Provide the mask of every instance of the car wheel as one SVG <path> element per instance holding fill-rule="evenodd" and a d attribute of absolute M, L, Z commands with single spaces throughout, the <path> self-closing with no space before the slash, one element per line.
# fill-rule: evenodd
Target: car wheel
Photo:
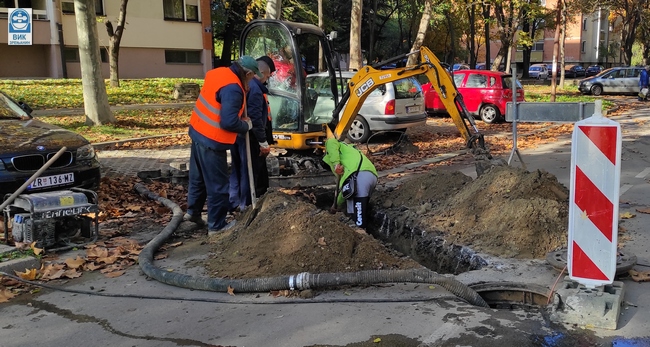
<path fill-rule="evenodd" d="M 593 85 L 591 88 L 591 94 L 595 96 L 599 96 L 601 95 L 603 91 L 602 86 L 598 85 Z"/>
<path fill-rule="evenodd" d="M 350 128 L 347 135 L 348 139 L 353 142 L 366 142 L 370 136 L 371 132 L 368 124 L 366 120 L 361 116 L 357 115 Z"/>
<path fill-rule="evenodd" d="M 492 105 L 484 105 L 480 110 L 479 114 L 484 123 L 491 124 L 498 122 L 499 121 L 501 116 L 500 112 L 496 106 Z"/>

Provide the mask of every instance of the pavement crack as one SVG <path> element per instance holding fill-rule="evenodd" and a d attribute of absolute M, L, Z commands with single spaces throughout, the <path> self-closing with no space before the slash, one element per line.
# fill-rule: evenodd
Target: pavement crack
<path fill-rule="evenodd" d="M 71 310 L 61 308 L 53 304 L 42 301 L 33 300 L 30 301 L 33 308 L 49 312 L 78 323 L 94 323 L 102 327 L 106 331 L 119 336 L 135 339 L 151 341 L 162 341 L 175 343 L 179 346 L 193 346 L 210 347 L 215 345 L 195 340 L 174 338 L 166 338 L 147 335 L 135 335 L 122 332 L 114 328 L 108 320 L 95 317 L 90 315 L 73 313 Z"/>

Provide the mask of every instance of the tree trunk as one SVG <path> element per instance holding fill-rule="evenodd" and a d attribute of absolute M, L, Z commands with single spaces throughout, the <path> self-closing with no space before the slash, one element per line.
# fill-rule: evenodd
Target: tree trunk
<path fill-rule="evenodd" d="M 362 61 L 361 42 L 362 11 L 363 0 L 352 0 L 351 18 L 350 35 L 350 59 L 349 70 L 359 70 L 363 65 Z"/>
<path fill-rule="evenodd" d="M 532 46 L 528 45 L 522 45 L 523 49 L 522 54 L 522 78 L 529 78 L 528 70 L 530 63 L 531 56 Z M 528 12 L 524 12 L 523 16 L 522 31 L 527 32 L 525 33 L 530 33 L 531 27 L 530 19 L 528 17 Z M 530 34 L 530 39 L 534 42 L 534 37 Z"/>
<path fill-rule="evenodd" d="M 550 102 L 556 102 L 557 77 L 558 58 L 560 50 L 560 43 L 561 21 L 561 14 L 562 2 L 559 0 L 557 1 L 556 16 L 556 25 L 553 46 L 552 74 L 551 85 L 551 93 Z"/>
<path fill-rule="evenodd" d="M 86 116 L 86 125 L 100 125 L 116 121 L 110 109 L 106 91 L 106 87 L 102 76 L 101 67 L 100 49 L 98 37 L 97 22 L 95 12 L 95 1 L 74 0 L 75 13 L 83 90 L 84 104 Z"/>
<path fill-rule="evenodd" d="M 469 59 L 470 57 L 469 63 L 471 68 L 475 68 L 477 62 L 476 45 L 475 47 L 476 41 L 476 24 L 475 26 L 476 20 L 476 4 L 472 2 L 471 4 L 468 4 L 468 13 L 470 29 L 469 40 Z"/>
<path fill-rule="evenodd" d="M 321 30 L 324 30 L 323 11 L 323 0 L 318 0 L 318 25 Z M 324 63 L 324 54 L 322 45 L 319 45 L 319 51 L 318 70 L 319 72 L 327 70 L 326 69 Z"/>
<path fill-rule="evenodd" d="M 486 55 L 485 60 L 486 66 L 486 70 L 491 64 L 491 54 L 490 50 L 491 46 L 490 41 L 490 23 L 488 20 L 490 17 L 490 8 L 489 4 L 483 4 L 484 28 L 484 34 L 486 47 L 485 51 Z"/>
<path fill-rule="evenodd" d="M 117 21 L 117 28 L 114 30 L 112 23 L 107 20 L 105 25 L 106 27 L 109 39 L 109 49 L 110 83 L 111 87 L 119 87 L 119 74 L 118 65 L 120 44 L 124 29 L 126 14 L 128 0 L 121 0 L 120 10 Z"/>
<path fill-rule="evenodd" d="M 375 60 L 375 55 L 376 55 L 374 47 L 375 47 L 375 29 L 377 17 L 376 12 L 377 14 L 377 0 L 372 1 L 373 5 L 372 12 L 370 15 L 370 30 L 368 60 L 371 65 Z"/>
<path fill-rule="evenodd" d="M 412 46 L 411 51 L 412 52 L 419 50 L 423 43 L 428 29 L 429 23 L 431 16 L 432 8 L 432 4 L 433 0 L 425 0 L 425 4 L 421 19 L 419 25 L 417 34 Z M 407 65 L 413 65 L 417 64 L 419 59 L 419 55 L 414 54 L 409 56 L 407 63 Z"/>
<path fill-rule="evenodd" d="M 223 44 L 220 62 L 220 66 L 230 66 L 231 64 L 232 49 L 234 37 L 234 30 L 235 24 L 233 22 L 237 20 L 233 17 L 232 9 L 228 11 L 226 23 L 226 27 L 224 31 Z"/>
<path fill-rule="evenodd" d="M 445 11 L 445 15 L 447 19 L 448 28 L 450 35 L 450 61 L 448 62 L 452 67 L 456 62 L 455 60 L 457 57 L 456 37 L 452 19 L 451 14 L 449 11 Z"/>
<path fill-rule="evenodd" d="M 565 71 L 565 45 L 567 25 L 568 16 L 567 15 L 567 5 L 565 0 L 559 0 L 562 4 L 561 12 L 561 21 L 560 19 L 561 26 L 559 46 L 560 50 L 560 86 L 564 89 Z"/>
<path fill-rule="evenodd" d="M 280 19 L 281 15 L 282 5 L 282 0 L 269 0 L 267 1 L 266 12 L 266 19 Z M 319 5 L 320 3 L 323 0 L 319 0 Z"/>

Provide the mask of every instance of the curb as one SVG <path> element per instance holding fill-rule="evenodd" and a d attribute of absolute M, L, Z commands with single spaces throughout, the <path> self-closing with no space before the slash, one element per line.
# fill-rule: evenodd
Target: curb
<path fill-rule="evenodd" d="M 32 269 L 41 269 L 41 260 L 37 258 L 31 256 L 27 256 L 23 258 L 14 259 L 2 262 L 0 262 L 0 272 L 4 272 L 10 274 L 14 274 L 16 271 L 21 272 Z"/>
<path fill-rule="evenodd" d="M 188 132 L 182 132 L 184 133 L 167 134 L 147 136 L 143 137 L 126 139 L 113 141 L 100 142 L 96 143 L 92 143 L 92 146 L 96 149 L 102 150 L 112 145 L 141 141 L 158 138 L 169 137 L 173 136 L 186 135 Z"/>
<path fill-rule="evenodd" d="M 194 105 L 194 102 L 190 103 L 182 102 L 184 103 L 169 103 L 147 104 L 114 105 L 110 106 L 111 111 L 133 110 L 148 109 L 156 109 L 177 108 L 190 107 Z M 85 109 L 81 108 L 62 108 L 60 109 L 50 109 L 34 110 L 31 115 L 34 117 L 51 117 L 62 116 L 85 115 Z"/>

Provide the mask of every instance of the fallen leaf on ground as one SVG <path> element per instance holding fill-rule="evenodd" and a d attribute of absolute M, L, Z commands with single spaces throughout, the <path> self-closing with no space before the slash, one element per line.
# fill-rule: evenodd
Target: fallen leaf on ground
<path fill-rule="evenodd" d="M 327 245 L 325 241 L 325 238 L 324 237 L 320 237 L 318 240 L 318 244 L 322 246 L 326 246 Z"/>
<path fill-rule="evenodd" d="M 650 272 L 640 272 L 633 270 L 629 270 L 628 272 L 634 281 L 639 282 L 645 282 L 650 281 Z"/>
<path fill-rule="evenodd" d="M 44 249 L 35 247 L 35 243 L 34 241 L 31 245 L 30 243 L 30 248 L 31 248 L 35 255 L 39 255 L 43 253 Z"/>
<path fill-rule="evenodd" d="M 76 269 L 82 266 L 86 261 L 86 259 L 82 258 L 79 256 L 78 255 L 75 259 L 69 258 L 65 260 L 66 265 L 72 269 Z"/>
<path fill-rule="evenodd" d="M 372 341 L 375 343 L 377 343 L 381 342 L 381 338 L 376 338 Z"/>
<path fill-rule="evenodd" d="M 641 213 L 650 214 L 650 208 L 637 208 L 636 211 Z"/>
<path fill-rule="evenodd" d="M 625 213 L 621 213 L 620 216 L 621 219 L 629 219 L 635 217 L 636 215 L 629 212 L 623 212 Z"/>
<path fill-rule="evenodd" d="M 10 290 L 5 288 L 1 291 L 0 292 L 0 303 L 8 302 L 10 299 L 16 296 L 16 294 L 12 293 Z"/>
<path fill-rule="evenodd" d="M 41 270 L 41 279 L 46 280 L 58 279 L 62 277 L 65 271 L 64 267 L 66 266 L 63 264 L 49 264 L 47 265 L 42 267 Z"/>
<path fill-rule="evenodd" d="M 94 258 L 100 258 L 107 257 L 108 255 L 108 249 L 103 247 L 94 247 L 86 250 L 86 253 L 87 257 Z"/>
<path fill-rule="evenodd" d="M 183 244 L 183 242 L 182 241 L 178 241 L 180 242 L 173 243 L 168 246 L 172 247 L 177 247 Z"/>
<path fill-rule="evenodd" d="M 160 253 L 162 254 L 158 254 L 154 256 L 154 259 L 157 260 L 161 260 L 166 258 L 169 256 L 165 253 Z"/>
<path fill-rule="evenodd" d="M 118 277 L 124 274 L 125 272 L 125 270 L 120 270 L 122 271 L 116 271 L 108 273 L 105 274 L 105 276 L 109 278 L 113 278 Z"/>
<path fill-rule="evenodd" d="M 23 279 L 28 280 L 32 280 L 36 279 L 38 273 L 36 269 L 26 269 L 26 271 L 25 272 L 21 272 L 15 271 L 16 275 Z"/>
<path fill-rule="evenodd" d="M 234 288 L 230 286 L 228 286 L 227 291 L 228 294 L 234 296 L 235 296 L 234 292 Z"/>
<path fill-rule="evenodd" d="M 89 262 L 85 264 L 84 267 L 85 270 L 92 271 L 103 268 L 104 266 L 104 265 L 93 263 L 95 262 Z"/>
<path fill-rule="evenodd" d="M 82 273 L 77 271 L 74 269 L 69 269 L 64 272 L 63 276 L 70 279 L 81 277 Z"/>

